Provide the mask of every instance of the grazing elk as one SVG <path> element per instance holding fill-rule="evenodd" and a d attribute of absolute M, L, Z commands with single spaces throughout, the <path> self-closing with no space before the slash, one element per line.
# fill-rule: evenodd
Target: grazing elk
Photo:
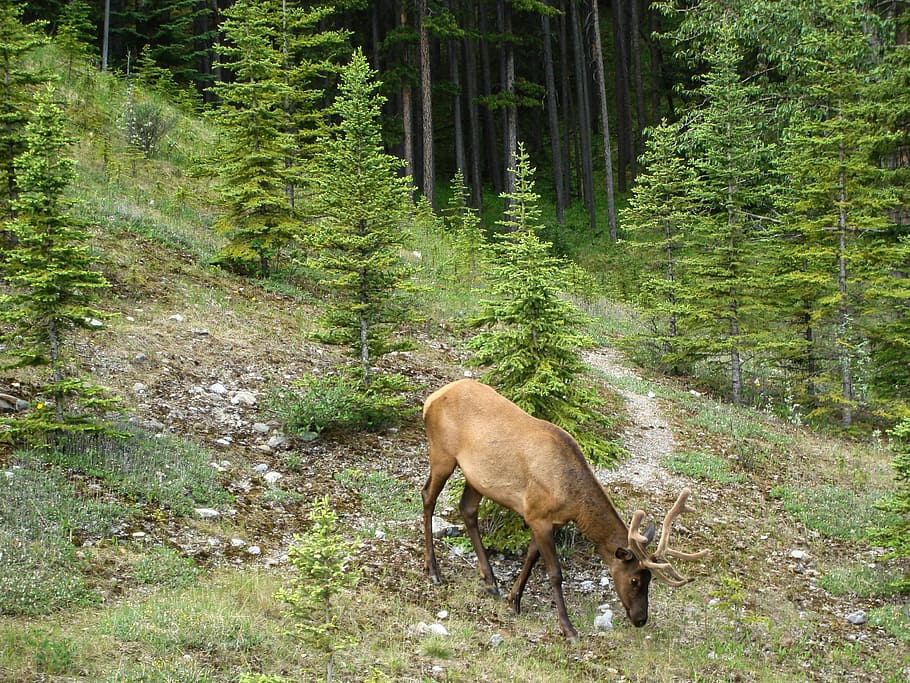
<path fill-rule="evenodd" d="M 653 524 L 643 533 L 638 529 L 646 513 L 638 509 L 627 528 L 612 502 L 584 458 L 575 440 L 564 430 L 548 422 L 533 417 L 488 386 L 472 380 L 458 380 L 434 392 L 424 403 L 423 414 L 429 446 L 430 474 L 422 490 L 425 542 L 425 570 L 435 584 L 440 580 L 433 544 L 432 521 L 437 498 L 457 465 L 462 469 L 466 484 L 459 505 L 468 535 L 476 552 L 479 571 L 489 594 L 500 594 L 478 530 L 478 504 L 484 496 L 522 516 L 533 534 L 523 566 L 507 598 L 509 606 L 517 613 L 528 576 L 539 558 L 543 558 L 564 636 L 572 641 L 579 637 L 567 614 L 562 589 L 562 575 L 554 544 L 555 530 L 573 521 L 581 533 L 595 544 L 598 552 L 610 570 L 617 593 L 632 623 L 641 628 L 648 619 L 648 588 L 652 576 L 669 585 L 678 586 L 689 582 L 674 569 L 667 557 L 695 559 L 709 552 L 685 553 L 668 548 L 671 524 L 680 513 L 692 511 L 685 504 L 690 491 L 684 488 L 663 522 L 662 533 L 656 552 L 651 556 L 645 548 L 655 535 Z"/>

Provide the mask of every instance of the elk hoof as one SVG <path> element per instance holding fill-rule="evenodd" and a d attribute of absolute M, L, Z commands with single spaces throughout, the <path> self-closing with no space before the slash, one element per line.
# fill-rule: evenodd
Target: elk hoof
<path fill-rule="evenodd" d="M 493 597 L 500 597 L 500 592 L 497 586 L 487 586 L 485 589 L 488 594 Z"/>

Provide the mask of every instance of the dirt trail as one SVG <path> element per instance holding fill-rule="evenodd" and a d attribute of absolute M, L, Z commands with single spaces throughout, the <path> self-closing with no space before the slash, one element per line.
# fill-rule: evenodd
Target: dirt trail
<path fill-rule="evenodd" d="M 616 469 L 597 469 L 597 475 L 603 484 L 625 483 L 642 492 L 660 494 L 681 488 L 685 483 L 661 466 L 661 457 L 675 452 L 676 442 L 670 425 L 662 416 L 658 399 L 626 389 L 617 389 L 625 400 L 630 422 L 622 434 L 622 443 L 629 452 L 630 457 L 622 461 Z M 608 347 L 586 352 L 584 359 L 591 367 L 613 377 L 639 377 L 619 351 Z"/>

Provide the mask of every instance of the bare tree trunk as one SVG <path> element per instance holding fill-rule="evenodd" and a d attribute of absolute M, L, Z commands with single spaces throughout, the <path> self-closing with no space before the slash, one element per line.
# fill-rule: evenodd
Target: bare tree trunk
<path fill-rule="evenodd" d="M 613 181 L 612 157 L 610 137 L 610 128 L 607 107 L 607 99 L 598 8 L 597 0 L 592 0 L 592 19 L 594 35 L 593 47 L 594 55 L 594 64 L 598 89 L 598 96 L 603 135 L 603 149 L 605 169 L 605 179 L 609 234 L 611 242 L 615 243 L 618 239 Z"/>
<path fill-rule="evenodd" d="M 562 13 L 559 18 L 559 39 L 561 75 L 560 84 L 560 96 L 563 107 L 563 123 L 565 159 L 563 178 L 564 185 L 563 191 L 567 207 L 571 202 L 572 193 L 573 155 L 575 140 L 575 128 L 573 124 L 576 119 L 571 94 L 571 75 L 572 69 L 569 54 L 569 13 L 566 9 L 564 0 L 559 0 L 559 8 Z"/>
<path fill-rule="evenodd" d="M 506 41 L 503 49 L 504 85 L 505 93 L 508 103 L 505 109 L 505 165 L 506 169 L 505 184 L 505 193 L 509 195 L 514 194 L 516 184 L 515 177 L 516 159 L 518 139 L 517 122 L 517 107 L 515 103 L 515 78 L 514 49 L 510 41 Z M 512 31 L 512 27 L 510 5 L 501 0 L 503 35 L 509 35 Z"/>
<path fill-rule="evenodd" d="M 419 8 L 420 14 L 420 28 L 419 32 L 420 42 L 420 61 L 422 104 L 423 158 L 423 193 L 431 207 L 435 207 L 435 178 L 433 150 L 432 84 L 430 69 L 430 50 L 427 23 L 427 0 L 420 0 Z"/>
<path fill-rule="evenodd" d="M 482 161 L 481 157 L 482 145 L 482 133 L 477 100 L 478 95 L 477 80 L 477 58 L 476 39 L 472 37 L 467 37 L 464 44 L 465 52 L 465 65 L 466 69 L 465 78 L 471 144 L 470 148 L 471 166 L 470 183 L 472 191 L 472 198 L 473 206 L 479 210 L 482 206 Z M 467 10 L 469 17 L 466 22 L 466 27 L 470 33 L 475 24 L 473 8 L 469 2 Z"/>
<path fill-rule="evenodd" d="M 631 111 L 629 81 L 628 19 L 622 2 L 613 2 L 614 65 L 617 114 L 617 188 L 621 193 L 628 189 L 628 178 L 632 163 L 633 152 L 631 148 Z M 592 5 L 596 12 L 597 0 L 592 0 Z M 599 31 L 599 23 L 595 22 L 597 30 Z"/>
<path fill-rule="evenodd" d="M 453 119 L 456 168 L 465 176 L 467 174 L 462 115 L 462 103 L 460 73 L 458 54 L 458 44 L 453 40 L 448 40 L 447 45 L 447 50 L 450 67 L 450 75 L 453 86 Z"/>
<path fill-rule="evenodd" d="M 413 178 L 415 173 L 414 135 L 413 128 L 413 106 L 411 85 L 406 76 L 402 78 L 401 96 L 401 112 L 403 128 L 403 155 L 405 162 L 405 173 Z M 409 25 L 407 11 L 408 4 L 403 0 L 400 2 L 399 19 L 400 25 L 403 29 Z M 406 64 L 410 62 L 410 49 L 406 47 L 404 58 Z"/>
<path fill-rule="evenodd" d="M 638 0 L 630 0 L 630 32 L 632 65 L 636 104 L 636 119 L 633 139 L 634 143 L 632 158 L 632 181 L 637 175 L 637 163 L 638 155 L 642 153 L 644 149 L 643 131 L 646 126 L 645 100 L 641 60 L 641 49 L 639 33 L 640 29 L 639 7 Z"/>
<path fill-rule="evenodd" d="M 838 254 L 838 283 L 840 300 L 838 313 L 839 319 L 836 337 L 838 358 L 840 363 L 843 406 L 841 421 L 842 427 L 848 427 L 852 425 L 854 393 L 852 362 L 849 343 L 850 321 L 848 302 L 847 241 L 846 188 L 845 172 L 841 171 L 839 175 L 839 197 L 838 220 L 839 237 Z"/>
<path fill-rule="evenodd" d="M 488 173 L 497 194 L 503 192 L 503 179 L 498 149 L 495 118 L 494 113 L 487 105 L 483 107 L 484 120 L 484 143 Z M 478 3 L 480 35 L 481 69 L 483 88 L 483 94 L 488 97 L 493 94 L 491 59 L 489 48 L 486 39 L 488 28 L 484 3 Z"/>
<path fill-rule="evenodd" d="M 565 209 L 567 204 L 564 189 L 561 143 L 561 136 L 559 124 L 554 67 L 551 43 L 552 39 L 549 16 L 543 14 L 542 19 L 546 94 L 546 98 L 551 149 L 554 185 L 556 200 L 556 212 L 557 222 L 562 226 L 565 222 Z"/>

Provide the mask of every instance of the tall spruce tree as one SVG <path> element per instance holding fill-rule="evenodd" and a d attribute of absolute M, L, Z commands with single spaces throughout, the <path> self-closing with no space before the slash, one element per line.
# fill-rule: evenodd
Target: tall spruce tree
<path fill-rule="evenodd" d="M 788 191 L 781 196 L 781 208 L 795 237 L 792 244 L 794 267 L 789 273 L 800 273 L 795 283 L 802 292 L 803 317 L 809 322 L 805 338 L 811 397 L 819 409 L 838 413 L 843 427 L 852 424 L 854 410 L 864 399 L 858 393 L 858 364 L 863 361 L 866 333 L 863 328 L 873 314 L 868 294 L 889 280 L 894 263 L 884 255 L 888 250 L 887 238 L 892 222 L 888 214 L 896 205 L 894 192 L 886 184 L 874 153 L 885 141 L 884 131 L 874 123 L 865 85 L 873 56 L 867 34 L 873 18 L 853 2 L 826 3 L 823 14 L 810 15 L 804 39 L 813 48 L 805 52 L 797 65 L 802 95 L 787 129 L 779 167 L 786 176 Z"/>
<path fill-rule="evenodd" d="M 767 155 L 762 142 L 761 112 L 756 103 L 756 88 L 744 80 L 738 72 L 741 60 L 734 36 L 732 20 L 720 27 L 717 42 L 705 51 L 710 70 L 701 78 L 697 93 L 702 105 L 686 119 L 694 163 L 700 179 L 695 188 L 700 211 L 689 238 L 690 247 L 685 265 L 689 273 L 685 287 L 678 292 L 678 300 L 683 303 L 681 319 L 688 329 L 683 350 L 687 357 L 722 367 L 728 379 L 728 390 L 734 404 L 740 404 L 743 397 L 744 362 L 762 343 L 761 336 L 768 331 L 763 288 L 768 276 L 756 269 L 763 264 L 755 244 L 761 228 L 757 217 L 767 210 L 770 192 L 767 169 Z"/>
<path fill-rule="evenodd" d="M 601 420 L 591 406 L 597 403 L 596 397 L 579 380 L 587 369 L 580 353 L 591 341 L 581 332 L 588 319 L 564 295 L 572 286 L 574 275 L 568 263 L 552 254 L 552 245 L 541 238 L 539 198 L 534 189 L 534 172 L 523 144 L 519 143 L 515 157 L 515 191 L 502 196 L 508 200 L 509 214 L 499 223 L 505 231 L 488 246 L 489 271 L 487 288 L 479 302 L 480 311 L 468 324 L 481 330 L 468 343 L 477 364 L 489 367 L 483 379 L 532 415 L 552 422 L 574 433 L 586 454 L 598 463 L 611 460 L 615 454 L 610 445 L 596 434 L 596 424 Z"/>
<path fill-rule="evenodd" d="M 46 40 L 35 25 L 23 25 L 21 19 L 25 5 L 4 0 L 0 4 L 0 219 L 6 219 L 14 214 L 13 203 L 18 193 L 14 160 L 24 147 L 24 132 L 31 103 L 30 90 L 44 80 L 34 70 L 26 68 L 26 57 Z M 3 246 L 3 234 L 0 232 L 0 246 Z"/>
<path fill-rule="evenodd" d="M 340 91 L 333 108 L 339 120 L 337 127 L 323 138 L 314 176 L 312 213 L 317 223 L 307 239 L 311 252 L 310 264 L 322 274 L 322 283 L 330 293 L 322 320 L 328 341 L 345 345 L 359 361 L 360 379 L 366 387 L 373 383 L 376 358 L 392 349 L 392 334 L 407 318 L 400 295 L 411 287 L 411 270 L 400 258 L 406 237 L 404 226 L 412 209 L 410 179 L 399 174 L 403 164 L 401 160 L 384 152 L 379 113 L 385 97 L 378 94 L 378 83 L 363 54 L 358 49 L 341 73 Z"/>
<path fill-rule="evenodd" d="M 646 149 L 640 161 L 645 170 L 638 177 L 627 207 L 621 212 L 621 220 L 625 228 L 631 256 L 642 263 L 639 270 L 638 303 L 651 317 L 651 324 L 646 336 L 639 337 L 635 343 L 657 344 L 657 351 L 664 362 L 676 369 L 680 353 L 679 340 L 681 333 L 679 326 L 680 310 L 679 292 L 683 278 L 682 265 L 685 241 L 690 235 L 697 210 L 696 193 L 697 178 L 694 169 L 678 153 L 679 124 L 671 124 L 665 120 L 648 132 Z"/>
<path fill-rule="evenodd" d="M 220 180 L 220 192 L 223 211 L 213 227 L 229 240 L 217 259 L 229 266 L 267 276 L 272 269 L 273 261 L 294 236 L 298 226 L 292 212 L 286 190 L 286 161 L 291 145 L 286 128 L 283 104 L 289 90 L 281 75 L 281 53 L 276 49 L 275 19 L 270 2 L 259 0 L 241 0 L 226 10 L 222 27 L 226 42 L 221 46 L 222 66 L 234 72 L 234 81 L 219 83 L 212 88 L 222 101 L 215 114 L 223 133 L 210 163 Z"/>
<path fill-rule="evenodd" d="M 82 223 L 69 213 L 70 204 L 64 192 L 75 177 L 73 159 L 66 154 L 72 140 L 65 130 L 64 114 L 54 101 L 54 89 L 49 86 L 39 93 L 34 103 L 33 120 L 27 124 L 24 136 L 25 150 L 15 159 L 19 195 L 13 204 L 18 217 L 6 224 L 16 237 L 16 246 L 10 250 L 2 268 L 3 278 L 10 289 L 0 297 L 0 319 L 4 331 L 0 337 L 6 358 L 5 367 L 47 367 L 50 373 L 37 386 L 31 409 L 25 416 L 11 421 L 9 435 L 29 438 L 42 433 L 66 431 L 91 431 L 104 428 L 98 417 L 115 404 L 102 389 L 79 375 L 67 351 L 68 335 L 76 328 L 92 328 L 95 321 L 106 316 L 93 306 L 100 290 L 109 286 L 102 274 L 94 269 L 92 255 L 87 245 L 90 235 Z"/>

